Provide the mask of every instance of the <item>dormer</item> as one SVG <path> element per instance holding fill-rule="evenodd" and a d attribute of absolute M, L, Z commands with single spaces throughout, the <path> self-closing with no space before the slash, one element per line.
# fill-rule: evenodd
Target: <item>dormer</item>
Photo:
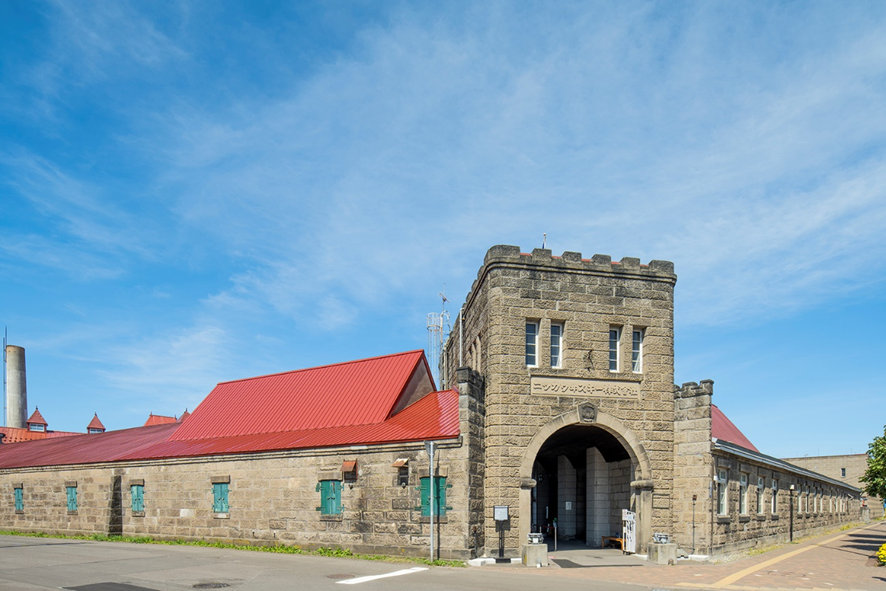
<path fill-rule="evenodd" d="M 34 432 L 47 432 L 48 424 L 40 413 L 38 408 L 35 407 L 35 411 L 26 422 L 28 430 Z"/>
<path fill-rule="evenodd" d="M 87 427 L 87 433 L 92 434 L 105 433 L 106 429 L 100 420 L 97 416 L 97 413 L 95 413 L 94 418 L 90 422 Z"/>

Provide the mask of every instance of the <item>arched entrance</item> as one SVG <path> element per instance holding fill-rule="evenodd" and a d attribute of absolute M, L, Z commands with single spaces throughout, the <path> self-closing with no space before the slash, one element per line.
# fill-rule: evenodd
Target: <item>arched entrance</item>
<path fill-rule="evenodd" d="M 521 466 L 521 480 L 531 485 L 522 487 L 520 494 L 520 516 L 519 534 L 522 541 L 530 531 L 545 531 L 556 517 L 560 539 L 581 541 L 592 547 L 599 547 L 603 536 L 621 535 L 621 509 L 629 509 L 637 513 L 637 534 L 638 548 L 643 548 L 651 535 L 649 528 L 651 520 L 651 472 L 646 452 L 638 439 L 624 424 L 610 415 L 598 412 L 594 404 L 584 403 L 571 412 L 556 418 L 541 428 L 527 447 Z"/>

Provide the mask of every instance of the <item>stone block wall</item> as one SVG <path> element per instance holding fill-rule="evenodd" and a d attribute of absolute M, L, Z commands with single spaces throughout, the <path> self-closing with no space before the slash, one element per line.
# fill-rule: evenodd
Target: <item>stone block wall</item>
<path fill-rule="evenodd" d="M 671 474 L 673 466 L 673 289 L 676 279 L 671 262 L 655 261 L 643 266 L 638 259 L 626 258 L 617 263 L 602 254 L 584 260 L 580 253 L 568 252 L 554 258 L 550 250 L 536 249 L 530 254 L 521 253 L 517 246 L 496 246 L 489 250 L 462 311 L 465 363 L 479 363 L 485 386 L 485 455 L 486 459 L 485 526 L 487 539 L 497 539 L 492 513 L 494 505 L 510 505 L 512 518 L 505 540 L 508 551 L 516 554 L 523 541 L 519 532 L 529 529 L 518 509 L 527 494 L 520 484 L 532 475 L 521 473 L 527 448 L 537 434 L 558 417 L 575 411 L 578 405 L 591 399 L 600 411 L 622 423 L 644 447 L 633 452 L 648 458 L 652 473 L 636 476 L 652 483 L 648 525 L 664 532 L 671 528 Z M 637 396 L 536 395 L 531 392 L 532 379 L 542 377 L 594 380 L 637 386 Z M 538 366 L 527 367 L 524 359 L 526 320 L 539 323 Z M 564 325 L 561 368 L 551 368 L 549 335 L 552 321 Z M 621 371 L 608 371 L 609 327 L 620 327 L 623 335 L 620 349 Z M 643 372 L 634 374 L 631 369 L 631 332 L 635 327 L 644 330 Z M 458 318 L 446 349 L 450 365 L 458 358 Z M 479 344 L 480 356 L 474 356 L 472 347 Z"/>
<path fill-rule="evenodd" d="M 160 539 L 206 540 L 245 543 L 297 545 L 304 548 L 343 547 L 357 552 L 426 556 L 429 551 L 429 519 L 420 513 L 419 476 L 428 474 L 428 459 L 422 443 L 375 447 L 365 451 L 334 449 L 126 463 L 91 466 L 0 471 L 0 529 L 67 534 L 118 533 L 129 536 L 147 535 Z M 469 474 L 466 448 L 458 442 L 440 443 L 437 454 L 438 474 L 448 478 L 447 505 L 453 508 L 435 522 L 440 558 L 469 559 L 474 538 L 470 528 Z M 342 483 L 342 515 L 321 515 L 317 509 L 322 502 L 316 488 L 320 479 L 340 479 L 343 461 L 357 460 L 357 479 Z M 213 513 L 213 479 L 229 479 L 229 513 Z M 132 512 L 130 482 L 144 482 L 144 512 Z M 69 514 L 66 507 L 65 484 L 75 482 L 78 490 L 78 511 Z M 399 459 L 409 459 L 409 485 L 398 485 L 398 469 L 391 465 Z M 23 486 L 24 511 L 14 511 L 14 486 Z M 122 495 L 114 495 L 115 484 Z"/>
<path fill-rule="evenodd" d="M 860 480 L 867 467 L 867 454 L 850 454 L 848 455 L 816 456 L 809 456 L 794 458 L 784 458 L 785 461 L 841 481 L 853 487 L 861 488 L 865 485 Z M 865 502 L 870 509 L 873 516 L 882 515 L 884 510 L 883 499 L 875 497 L 868 497 Z"/>
<path fill-rule="evenodd" d="M 860 521 L 861 515 L 860 499 L 852 490 L 808 473 L 800 474 L 784 467 L 779 467 L 714 450 L 714 470 L 725 470 L 727 474 L 727 513 L 719 514 L 717 504 L 717 490 L 714 486 L 711 513 L 707 516 L 711 524 L 712 553 L 721 553 L 789 541 L 792 522 L 794 539 L 819 533 L 843 524 Z M 747 511 L 743 514 L 740 510 L 741 474 L 748 476 Z M 756 498 L 758 477 L 764 477 L 763 512 L 757 511 Z M 776 512 L 772 511 L 772 481 L 777 481 Z M 793 500 L 793 520 L 791 516 L 791 500 Z"/>

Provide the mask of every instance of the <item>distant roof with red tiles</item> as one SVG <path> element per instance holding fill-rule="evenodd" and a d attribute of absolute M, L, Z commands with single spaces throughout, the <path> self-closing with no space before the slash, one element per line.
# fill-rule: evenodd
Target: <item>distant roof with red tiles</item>
<path fill-rule="evenodd" d="M 712 404 L 712 437 L 721 440 L 727 441 L 734 444 L 759 453 L 759 451 L 747 438 L 726 416 L 717 406 Z"/>
<path fill-rule="evenodd" d="M 149 417 L 143 426 L 151 426 L 155 425 L 176 423 L 177 419 L 173 416 L 154 415 L 151 413 Z"/>
<path fill-rule="evenodd" d="M 98 429 L 105 430 L 105 427 L 97 416 L 96 412 L 94 417 L 87 426 L 87 433 L 91 429 Z"/>
<path fill-rule="evenodd" d="M 3 445 L 8 444 L 39 440 L 52 438 L 63 437 L 81 434 L 74 432 L 48 431 L 30 431 L 29 429 L 8 427 L 0 427 L 0 432 L 6 436 L 1 440 Z"/>
<path fill-rule="evenodd" d="M 41 424 L 45 426 L 48 424 L 40 412 L 38 408 L 35 407 L 35 411 L 31 416 L 26 422 L 28 424 Z"/>
<path fill-rule="evenodd" d="M 59 445 L 54 441 L 36 441 L 12 450 L 0 445 L 0 468 L 97 463 L 101 462 L 262 452 L 266 451 L 448 439 L 459 437 L 458 391 L 433 392 L 433 380 L 422 350 L 219 384 L 184 422 L 155 425 L 72 438 Z"/>

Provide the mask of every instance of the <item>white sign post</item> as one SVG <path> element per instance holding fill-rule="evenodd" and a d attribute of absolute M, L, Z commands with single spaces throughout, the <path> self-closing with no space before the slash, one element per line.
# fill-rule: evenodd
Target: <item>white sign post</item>
<path fill-rule="evenodd" d="M 623 549 L 624 553 L 636 553 L 636 519 L 635 521 L 636 514 L 624 508 L 622 513 L 623 529 L 622 535 L 623 541 Z"/>

